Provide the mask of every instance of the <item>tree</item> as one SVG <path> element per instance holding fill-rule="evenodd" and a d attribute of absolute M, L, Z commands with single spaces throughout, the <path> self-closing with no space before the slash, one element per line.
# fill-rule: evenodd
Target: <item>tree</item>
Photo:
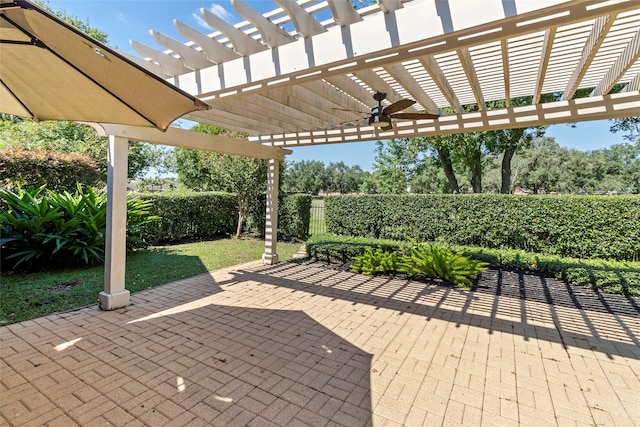
<path fill-rule="evenodd" d="M 52 9 L 47 0 L 35 0 L 35 3 L 52 13 L 64 21 L 88 35 L 105 44 L 108 44 L 108 35 L 103 31 L 91 26 L 88 19 L 83 20 L 74 15 L 71 15 L 62 9 L 55 11 Z"/>
<path fill-rule="evenodd" d="M 190 149 L 178 148 L 175 152 L 175 160 L 177 168 L 179 182 L 191 189 L 198 191 L 221 191 L 235 193 L 238 207 L 238 222 L 235 237 L 239 238 L 245 221 L 254 203 L 266 190 L 268 166 L 267 161 L 260 159 L 248 158 L 212 152 L 204 152 Z M 238 137 L 243 136 L 236 132 L 231 132 L 225 129 L 205 124 L 197 124 L 190 130 L 217 135 L 224 134 Z"/>
<path fill-rule="evenodd" d="M 631 142 L 640 141 L 640 116 L 632 116 L 630 117 L 620 118 L 611 120 L 612 125 L 611 125 L 610 129 L 611 133 L 624 132 L 628 133 L 623 137 Z"/>
<path fill-rule="evenodd" d="M 106 183 L 107 163 L 107 138 L 98 136 L 95 130 L 89 126 L 69 121 L 44 121 L 36 123 L 32 120 L 19 118 L 14 116 L 2 115 L 0 119 L 0 148 L 46 151 L 64 153 L 74 153 L 88 156 L 95 161 L 103 175 L 103 179 Z M 148 169 L 158 163 L 160 148 L 152 144 L 130 141 L 128 151 L 128 177 L 132 179 L 143 176 Z"/>
<path fill-rule="evenodd" d="M 348 166 L 343 162 L 339 162 L 337 163 L 330 163 L 326 170 L 326 179 L 327 185 L 325 189 L 328 192 L 337 192 L 341 194 L 346 194 L 358 191 L 368 173 L 363 171 L 358 165 L 354 166 Z"/>
<path fill-rule="evenodd" d="M 419 171 L 419 166 L 423 159 L 424 145 L 424 140 L 421 138 L 404 138 L 402 139 L 395 139 L 384 142 L 379 140 L 376 144 L 376 154 L 373 165 L 375 181 L 378 192 L 397 194 L 404 193 L 411 189 L 411 184 L 413 180 L 417 175 Z"/>
<path fill-rule="evenodd" d="M 460 192 L 460 189 L 453 165 L 453 161 L 450 147 L 455 146 L 457 135 L 453 135 L 436 136 L 427 138 L 426 143 L 432 147 L 436 151 L 438 160 L 442 167 L 448 183 L 449 192 L 456 194 Z"/>
<path fill-rule="evenodd" d="M 326 190 L 327 175 L 324 163 L 319 161 L 310 161 L 304 160 L 297 162 L 288 163 L 283 173 L 282 186 L 283 190 L 287 192 L 297 192 L 317 195 L 321 191 Z"/>

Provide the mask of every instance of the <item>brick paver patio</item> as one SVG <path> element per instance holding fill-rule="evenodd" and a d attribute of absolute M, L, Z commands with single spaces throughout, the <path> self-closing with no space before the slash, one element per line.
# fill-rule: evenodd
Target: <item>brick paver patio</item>
<path fill-rule="evenodd" d="M 640 425 L 640 324 L 637 299 L 568 291 L 563 284 L 533 275 L 493 271 L 486 274 L 476 292 L 385 277 L 369 277 L 307 265 L 283 264 L 269 266 L 253 263 L 205 274 L 135 294 L 129 307 L 112 312 L 102 312 L 93 307 L 0 328 L 0 424 L 15 426 L 92 426 L 96 425 L 157 426 L 213 425 L 228 426 L 395 426 L 466 425 L 507 426 Z"/>

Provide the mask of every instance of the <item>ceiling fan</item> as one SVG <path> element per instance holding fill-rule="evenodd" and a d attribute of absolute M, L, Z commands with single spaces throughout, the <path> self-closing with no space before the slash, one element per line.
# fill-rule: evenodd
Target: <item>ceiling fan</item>
<path fill-rule="evenodd" d="M 383 108 L 382 101 L 386 98 L 387 94 L 382 92 L 376 92 L 373 96 L 374 100 L 378 101 L 378 105 L 372 108 L 368 123 L 371 126 L 380 128 L 383 132 L 392 129 L 393 127 L 391 119 L 421 120 L 426 119 L 435 119 L 439 117 L 439 114 L 421 113 L 403 113 L 399 112 L 411 106 L 417 102 L 409 99 L 402 99 L 391 104 Z"/>

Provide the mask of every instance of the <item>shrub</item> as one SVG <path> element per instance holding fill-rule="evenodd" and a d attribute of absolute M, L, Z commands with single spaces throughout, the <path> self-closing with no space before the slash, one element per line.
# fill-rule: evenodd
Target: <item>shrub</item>
<path fill-rule="evenodd" d="M 473 260 L 465 256 L 460 252 L 455 253 L 450 249 L 441 245 L 420 243 L 413 246 L 411 250 L 411 255 L 403 258 L 403 262 L 399 271 L 410 275 L 423 274 L 431 278 L 439 278 L 447 281 L 465 289 L 471 289 L 472 283 L 468 276 L 475 276 L 485 271 L 489 264 L 481 261 Z"/>
<path fill-rule="evenodd" d="M 379 247 L 384 251 L 399 251 L 404 244 L 395 241 L 358 237 L 327 235 L 313 235 L 306 243 L 306 249 L 308 256 L 314 259 L 329 262 L 347 263 L 359 256 L 363 255 L 367 247 Z"/>
<path fill-rule="evenodd" d="M 185 239 L 209 239 L 224 234 L 234 234 L 237 221 L 237 205 L 235 195 L 230 193 L 208 192 L 198 192 L 185 194 L 171 193 L 145 194 L 139 195 L 139 199 L 150 202 L 150 213 L 155 216 L 156 220 L 145 225 L 142 230 L 145 240 L 151 243 L 173 242 Z"/>
<path fill-rule="evenodd" d="M 511 249 L 496 249 L 467 246 L 452 245 L 451 250 L 471 259 L 487 263 L 493 268 L 516 269 L 533 271 L 577 285 L 581 285 L 611 293 L 619 293 L 632 296 L 640 296 L 640 262 L 568 258 L 555 255 L 546 255 Z M 328 235 L 310 237 L 306 245 L 309 256 L 317 260 L 343 263 L 362 255 L 367 247 L 381 247 L 386 251 L 397 251 L 402 254 L 406 251 L 406 244 L 396 241 Z"/>
<path fill-rule="evenodd" d="M 353 263 L 350 268 L 352 272 L 363 273 L 361 274 L 367 275 L 400 271 L 401 259 L 396 251 L 384 251 L 380 246 L 374 251 L 372 247 L 365 247 L 363 255 L 356 256 Z"/>
<path fill-rule="evenodd" d="M 106 222 L 106 193 L 88 188 L 84 192 L 79 185 L 75 194 L 53 192 L 44 188 L 20 190 L 16 193 L 0 190 L 0 198 L 8 210 L 0 216 L 0 227 L 3 233 L 0 239 L 1 255 L 3 266 L 9 265 L 11 269 L 20 268 L 30 270 L 35 270 L 55 266 L 69 267 L 84 264 L 95 264 L 104 261 L 104 253 Z M 140 227 L 150 219 L 148 213 L 148 204 L 132 198 L 127 203 L 128 216 L 127 223 L 128 246 L 141 245 Z"/>
<path fill-rule="evenodd" d="M 485 195 L 379 195 L 333 196 L 325 198 L 325 217 L 328 232 L 339 235 L 369 237 L 398 240 L 409 240 L 439 242 L 456 245 L 519 249 L 531 252 L 578 258 L 601 258 L 633 261 L 640 258 L 640 196 L 542 196 L 516 197 L 508 195 Z"/>
<path fill-rule="evenodd" d="M 0 184 L 6 188 L 11 187 L 22 188 L 46 186 L 49 190 L 56 192 L 69 191 L 75 191 L 77 184 L 84 186 L 92 186 L 100 182 L 102 175 L 94 160 L 87 156 L 73 153 L 63 153 L 46 151 L 11 149 L 0 149 Z"/>
<path fill-rule="evenodd" d="M 282 240 L 297 241 L 295 240 L 303 241 L 307 239 L 309 235 L 310 216 L 312 196 L 304 194 L 291 194 L 293 195 L 280 194 L 278 205 L 278 238 Z M 262 195 L 258 203 L 255 203 L 246 223 L 246 229 L 261 236 L 264 236 L 266 216 L 266 196 Z"/>
<path fill-rule="evenodd" d="M 140 198 L 151 203 L 150 212 L 158 219 L 144 226 L 143 233 L 146 241 L 153 243 L 164 243 L 190 239 L 208 239 L 221 235 L 235 233 L 238 218 L 236 197 L 231 193 L 209 192 L 140 194 Z M 285 196 L 281 195 L 279 201 L 278 234 L 282 240 L 304 240 L 308 237 L 311 200 L 310 195 L 295 195 Z M 266 209 L 266 203 L 264 195 L 250 213 L 245 225 L 246 230 L 264 236 Z"/>
<path fill-rule="evenodd" d="M 278 237 L 284 240 L 297 240 L 302 241 L 306 240 L 309 236 L 310 215 L 311 211 L 312 196 L 304 194 L 294 194 L 280 197 L 278 215 Z M 262 211 L 264 216 L 266 211 Z"/>

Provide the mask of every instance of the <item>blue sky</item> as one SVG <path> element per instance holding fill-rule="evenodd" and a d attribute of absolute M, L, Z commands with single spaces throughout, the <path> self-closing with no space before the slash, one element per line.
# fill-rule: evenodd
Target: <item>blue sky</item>
<path fill-rule="evenodd" d="M 171 1 L 163 0 L 49 0 L 49 5 L 55 10 L 63 10 L 82 19 L 88 19 L 91 26 L 96 27 L 108 34 L 109 44 L 123 51 L 139 56 L 129 45 L 129 38 L 163 51 L 164 49 L 156 44 L 150 35 L 148 30 L 153 29 L 178 40 L 185 41 L 173 27 L 173 20 L 177 19 L 206 33 L 212 30 L 202 26 L 199 9 L 205 7 L 233 24 L 242 20 L 236 13 L 228 0 L 210 1 L 175 0 Z M 609 133 L 610 122 L 606 120 L 600 121 L 577 123 L 575 127 L 567 125 L 552 125 L 545 135 L 554 137 L 561 146 L 586 151 L 598 149 L 625 142 L 620 134 Z M 349 165 L 359 165 L 366 170 L 370 170 L 375 156 L 375 142 L 361 142 L 359 143 L 337 144 L 309 147 L 295 147 L 293 154 L 287 157 L 287 161 L 316 160 L 326 163 L 342 161 Z M 272 0 L 247 0 L 246 2 L 260 12 L 274 10 L 277 6 Z"/>

